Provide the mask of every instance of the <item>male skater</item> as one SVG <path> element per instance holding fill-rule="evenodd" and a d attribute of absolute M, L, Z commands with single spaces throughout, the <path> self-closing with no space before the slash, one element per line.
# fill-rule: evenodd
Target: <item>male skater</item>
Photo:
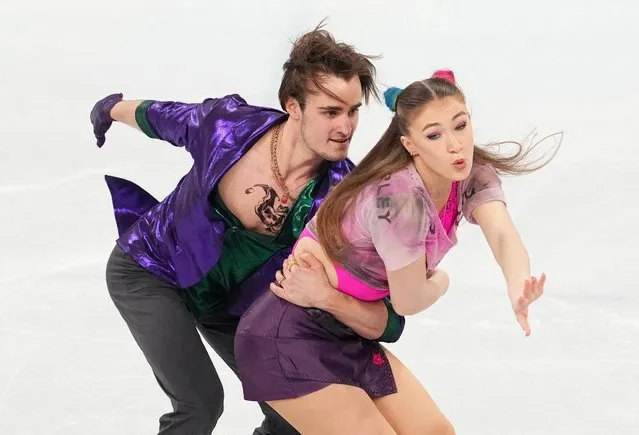
<path fill-rule="evenodd" d="M 352 46 L 336 42 L 332 35 L 319 27 L 297 39 L 286 63 L 278 97 L 284 111 L 250 105 L 238 94 L 206 99 L 200 104 L 146 100 L 122 100 L 122 94 L 109 95 L 96 103 L 90 115 L 99 148 L 105 143 L 105 134 L 114 120 L 137 128 L 149 136 L 186 149 L 194 159 L 193 167 L 161 203 L 129 180 L 109 176 L 105 177 L 112 196 L 119 236 L 106 268 L 107 284 L 111 297 L 149 363 L 158 382 L 173 404 L 173 411 L 160 417 L 160 434 L 211 434 L 223 410 L 224 393 L 221 382 L 198 334 L 198 329 L 213 349 L 236 372 L 233 352 L 235 331 L 241 314 L 268 288 L 306 222 L 314 215 L 328 191 L 354 167 L 346 157 L 358 120 L 358 112 L 363 100 L 378 96 L 374 81 L 375 69 L 368 57 L 357 52 Z M 318 269 L 314 287 L 300 290 L 313 309 L 308 310 L 321 321 L 322 313 L 329 312 L 344 325 L 335 324 L 336 333 L 356 333 L 370 339 L 389 342 L 397 340 L 403 329 L 403 319 L 394 313 L 388 301 L 375 303 L 359 301 L 329 287 L 324 272 Z M 298 434 L 289 424 L 265 404 L 260 404 L 266 417 L 254 434 Z"/>

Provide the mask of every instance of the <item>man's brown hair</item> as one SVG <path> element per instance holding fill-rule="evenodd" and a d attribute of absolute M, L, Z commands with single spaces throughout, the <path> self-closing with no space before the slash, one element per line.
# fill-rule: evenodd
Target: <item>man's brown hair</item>
<path fill-rule="evenodd" d="M 323 85 L 324 79 L 328 76 L 336 76 L 345 80 L 349 80 L 356 76 L 360 79 L 365 104 L 369 102 L 371 96 L 380 102 L 379 93 L 375 83 L 376 70 L 371 60 L 377 57 L 360 53 L 352 46 L 342 42 L 337 42 L 329 32 L 323 29 L 324 20 L 315 29 L 299 37 L 294 43 L 288 59 L 283 66 L 284 71 L 278 95 L 283 110 L 289 97 L 296 99 L 303 111 L 307 95 L 314 92 L 312 85 L 341 102 L 337 96 L 327 90 Z"/>

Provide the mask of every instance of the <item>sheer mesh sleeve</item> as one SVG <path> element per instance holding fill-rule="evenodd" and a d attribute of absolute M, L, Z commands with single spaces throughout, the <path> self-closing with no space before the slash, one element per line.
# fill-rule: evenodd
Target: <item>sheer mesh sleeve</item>
<path fill-rule="evenodd" d="M 487 164 L 475 164 L 472 172 L 465 186 L 463 194 L 462 212 L 467 221 L 473 224 L 477 224 L 472 214 L 475 208 L 480 205 L 492 201 L 500 201 L 506 203 L 505 196 L 501 186 L 501 181 L 498 175 L 492 166 Z"/>
<path fill-rule="evenodd" d="M 373 244 L 378 254 L 382 259 L 387 270 L 392 271 L 403 267 L 426 255 L 425 242 L 430 222 L 427 202 L 423 192 L 416 188 L 401 189 L 394 191 L 390 181 L 380 183 L 374 192 L 374 201 L 369 209 L 368 226 Z"/>

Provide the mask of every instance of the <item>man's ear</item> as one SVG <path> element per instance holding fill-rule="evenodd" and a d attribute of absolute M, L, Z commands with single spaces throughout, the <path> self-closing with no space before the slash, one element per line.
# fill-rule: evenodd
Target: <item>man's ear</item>
<path fill-rule="evenodd" d="M 289 97 L 287 100 L 285 105 L 286 111 L 291 119 L 298 121 L 301 119 L 302 114 L 302 110 L 300 105 L 298 101 L 293 97 Z"/>

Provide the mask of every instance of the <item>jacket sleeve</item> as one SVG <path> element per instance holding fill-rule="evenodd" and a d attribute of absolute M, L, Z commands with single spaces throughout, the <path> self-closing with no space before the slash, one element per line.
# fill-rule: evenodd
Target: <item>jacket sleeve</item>
<path fill-rule="evenodd" d="M 166 141 L 177 147 L 184 147 L 191 155 L 195 153 L 201 139 L 199 134 L 207 118 L 215 117 L 220 99 L 214 98 L 209 98 L 200 103 L 188 103 L 168 101 L 145 100 L 137 107 L 135 115 L 136 121 L 141 130 L 149 137 Z"/>

